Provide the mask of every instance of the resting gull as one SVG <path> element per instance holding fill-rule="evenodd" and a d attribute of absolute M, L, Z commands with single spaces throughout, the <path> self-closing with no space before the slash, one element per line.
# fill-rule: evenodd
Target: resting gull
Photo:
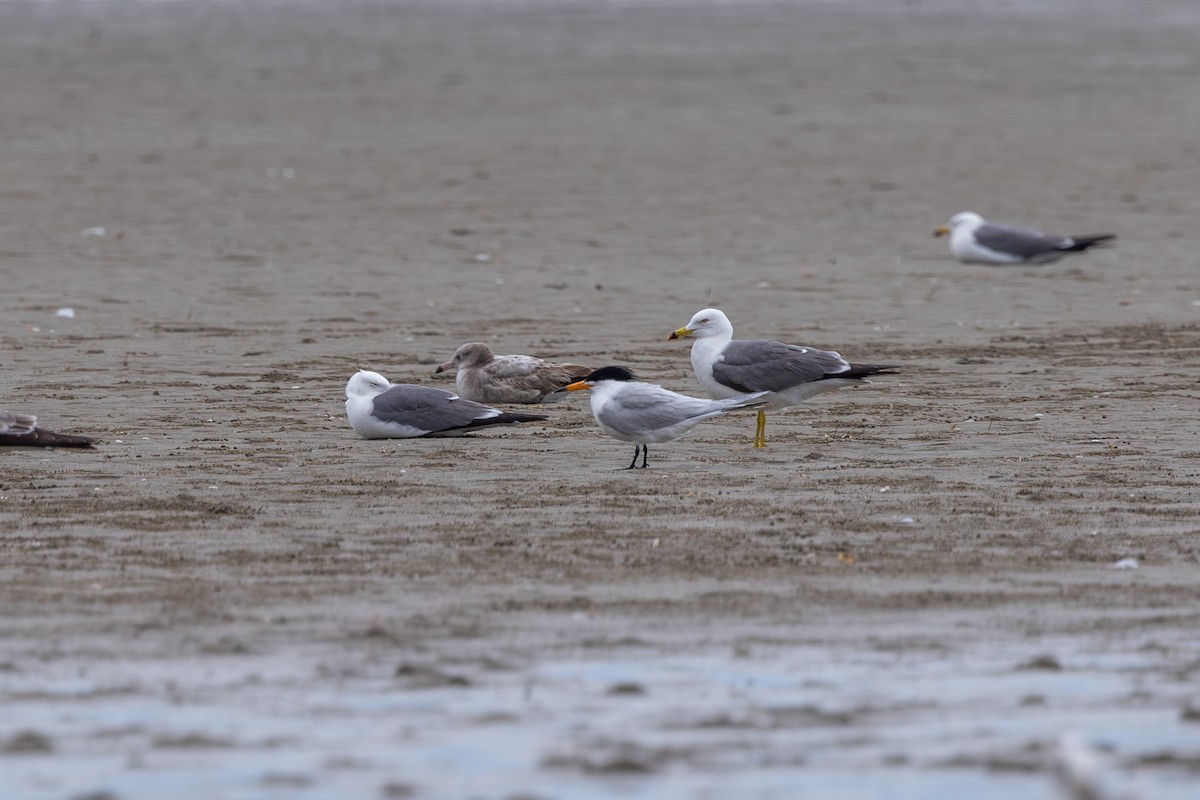
<path fill-rule="evenodd" d="M 949 244 L 951 251 L 960 261 L 993 264 L 1049 264 L 1070 253 L 1084 251 L 1093 246 L 1116 238 L 1115 234 L 1104 234 L 1071 237 L 1046 234 L 1036 229 L 989 223 L 976 213 L 965 211 L 954 215 L 947 224 L 937 228 L 933 234 L 938 237 L 949 234 Z"/>
<path fill-rule="evenodd" d="M 0 410 L 0 446 L 67 447 L 91 448 L 92 440 L 86 437 L 58 433 L 37 427 L 37 416 Z"/>
<path fill-rule="evenodd" d="M 392 384 L 381 374 L 369 371 L 359 371 L 349 379 L 346 388 L 346 404 L 347 416 L 354 430 L 366 439 L 460 436 L 488 426 L 548 419 L 545 415 L 504 412 L 460 397 L 452 392 L 439 388 L 408 384 Z"/>
<path fill-rule="evenodd" d="M 671 333 L 669 339 L 696 338 L 691 353 L 691 362 L 698 381 L 710 395 L 716 398 L 737 397 L 764 391 L 771 392 L 767 408 L 780 409 L 795 405 L 817 394 L 863 382 L 867 376 L 891 372 L 897 368 L 891 365 L 864 365 L 848 363 L 837 352 L 820 350 L 769 340 L 734 340 L 732 325 L 723 311 L 709 308 L 697 312 L 687 324 Z M 753 447 L 765 447 L 765 409 L 759 408 Z"/>
<path fill-rule="evenodd" d="M 472 342 L 461 345 L 451 358 L 439 366 L 435 373 L 456 370 L 456 386 L 461 398 L 486 403 L 520 403 L 531 404 L 561 399 L 563 395 L 553 396 L 556 390 L 589 374 L 592 368 L 570 363 L 557 364 L 536 357 L 524 355 L 495 355 L 486 343 Z"/>
<path fill-rule="evenodd" d="M 762 392 L 719 400 L 710 400 L 682 395 L 654 384 L 637 382 L 630 370 L 619 366 L 608 366 L 591 373 L 583 379 L 570 384 L 559 391 L 591 390 L 590 401 L 592 413 L 598 425 L 605 433 L 619 440 L 635 443 L 634 459 L 626 469 L 635 468 L 640 450 L 643 469 L 647 466 L 648 444 L 671 441 L 683 435 L 704 420 L 741 408 L 758 408 L 767 404 Z"/>

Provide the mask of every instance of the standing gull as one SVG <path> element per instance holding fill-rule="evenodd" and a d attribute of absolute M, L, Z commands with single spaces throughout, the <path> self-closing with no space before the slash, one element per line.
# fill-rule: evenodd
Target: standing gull
<path fill-rule="evenodd" d="M 550 396 L 558 389 L 589 374 L 592 368 L 569 363 L 558 364 L 527 355 L 495 355 L 486 343 L 472 342 L 460 346 L 451 358 L 436 369 L 435 374 L 456 369 L 456 386 L 460 396 L 469 400 L 486 403 L 533 403 L 548 402 L 562 398 Z"/>
<path fill-rule="evenodd" d="M 596 370 L 583 379 L 570 384 L 559 391 L 591 390 L 590 402 L 592 413 L 598 425 L 605 433 L 619 440 L 635 443 L 634 458 L 627 469 L 635 468 L 640 450 L 643 468 L 647 467 L 648 443 L 661 443 L 677 439 L 704 420 L 741 408 L 758 408 L 767 404 L 762 392 L 721 400 L 708 400 L 679 394 L 654 384 L 637 382 L 629 369 L 617 366 L 610 366 Z"/>
<path fill-rule="evenodd" d="M 864 365 L 848 363 L 837 352 L 820 350 L 769 340 L 733 340 L 733 328 L 727 316 L 719 309 L 705 309 L 696 313 L 687 325 L 672 332 L 668 339 L 696 338 L 691 353 L 691 361 L 697 379 L 709 394 L 716 398 L 736 397 L 758 392 L 771 392 L 767 408 L 780 409 L 795 405 L 816 394 L 864 382 L 867 376 L 892 372 L 896 367 L 889 365 Z M 759 408 L 753 447 L 765 447 L 765 409 Z"/>
<path fill-rule="evenodd" d="M 0 410 L 0 446 L 67 447 L 91 448 L 92 440 L 86 437 L 58 433 L 37 427 L 37 416 Z"/>
<path fill-rule="evenodd" d="M 1084 251 L 1093 246 L 1116 238 L 1115 234 L 1104 234 L 1071 237 L 1046 234 L 1036 229 L 989 223 L 976 213 L 965 211 L 954 215 L 947 224 L 937 228 L 933 234 L 938 237 L 949 234 L 949 246 L 954 256 L 964 263 L 1011 264 L 1049 264 L 1070 253 Z"/>
<path fill-rule="evenodd" d="M 366 439 L 459 436 L 488 426 L 548 419 L 545 415 L 504 412 L 460 397 L 452 392 L 438 388 L 407 384 L 392 384 L 381 374 L 369 371 L 359 371 L 349 379 L 346 388 L 346 404 L 347 416 L 354 430 Z"/>

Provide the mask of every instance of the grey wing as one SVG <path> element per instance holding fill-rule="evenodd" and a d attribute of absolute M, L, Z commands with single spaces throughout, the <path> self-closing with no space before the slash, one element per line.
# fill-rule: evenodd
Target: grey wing
<path fill-rule="evenodd" d="M 409 385 L 397 385 L 374 398 L 373 415 L 382 420 L 401 424 L 432 432 L 451 430 L 468 426 L 476 419 L 498 416 L 500 412 L 487 406 L 460 398 L 452 392 L 432 387 Z"/>
<path fill-rule="evenodd" d="M 1048 235 L 1034 229 L 990 224 L 985 224 L 976 229 L 974 236 L 978 244 L 992 250 L 1011 254 L 1024 259 L 1030 259 L 1049 252 L 1057 251 L 1070 245 L 1070 241 L 1067 237 Z"/>
<path fill-rule="evenodd" d="M 851 367 L 837 352 L 820 350 L 768 340 L 742 340 L 731 342 L 722 352 L 722 356 L 713 366 L 713 376 L 719 383 L 740 392 L 781 391 L 847 371 Z"/>
<path fill-rule="evenodd" d="M 673 426 L 692 418 L 719 411 L 722 405 L 710 400 L 681 395 L 652 384 L 642 384 L 630 383 L 627 388 L 605 405 L 600 415 L 600 421 L 612 428 L 631 434 L 650 432 Z"/>
<path fill-rule="evenodd" d="M 0 433 L 7 433 L 15 435 L 22 435 L 31 433 L 35 429 L 37 420 L 36 416 L 5 411 L 0 411 Z"/>

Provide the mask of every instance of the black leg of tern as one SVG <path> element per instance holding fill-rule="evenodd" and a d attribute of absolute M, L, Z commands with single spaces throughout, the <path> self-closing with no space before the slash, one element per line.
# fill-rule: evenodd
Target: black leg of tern
<path fill-rule="evenodd" d="M 636 444 L 635 446 L 634 456 L 631 464 L 625 469 L 635 469 L 638 458 L 640 448 Z"/>

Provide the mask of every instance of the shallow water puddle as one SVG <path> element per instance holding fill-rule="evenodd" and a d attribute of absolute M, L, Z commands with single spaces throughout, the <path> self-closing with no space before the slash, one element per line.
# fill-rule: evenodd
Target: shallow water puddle
<path fill-rule="evenodd" d="M 1164 680 L 1161 653 L 1082 654 L 1057 660 L 1000 648 L 970 655 L 773 646 L 689 655 L 558 660 L 503 669 L 457 665 L 446 670 L 364 666 L 347 677 L 329 678 L 327 664 L 311 652 L 290 658 L 242 656 L 207 661 L 202 669 L 185 663 L 95 664 L 84 677 L 18 671 L 3 676 L 8 798 L 65 798 L 105 791 L 114 797 L 242 798 L 357 796 L 452 798 L 603 797 L 685 798 L 833 796 L 849 798 L 1057 798 L 1051 768 L 1060 736 L 1072 735 L 1097 757 L 1099 782 L 1116 797 L 1192 797 L 1200 748 L 1200 727 L 1180 717 L 1187 686 Z M 1172 662 L 1195 656 L 1176 651 Z"/>

